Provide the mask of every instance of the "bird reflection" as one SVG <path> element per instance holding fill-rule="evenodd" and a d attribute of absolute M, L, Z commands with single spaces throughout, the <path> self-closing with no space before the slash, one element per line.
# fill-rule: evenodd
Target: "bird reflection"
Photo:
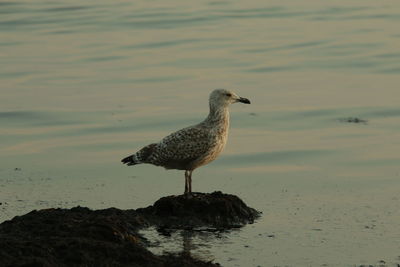
<path fill-rule="evenodd" d="M 182 255 L 187 256 L 192 256 L 191 254 L 191 250 L 195 249 L 195 247 L 193 244 L 193 232 L 191 231 L 183 231 L 181 232 L 182 240 Z"/>
<path fill-rule="evenodd" d="M 175 231 L 171 232 L 167 230 L 163 229 L 163 230 L 158 229 L 158 233 L 164 236 L 168 241 L 176 244 L 181 241 L 181 245 L 178 249 L 172 252 L 183 256 L 195 258 L 205 261 L 213 261 L 215 258 L 211 251 L 212 244 L 214 244 L 216 238 L 218 239 L 222 237 L 221 232 L 207 231 L 185 230 Z M 170 251 L 173 246 L 168 246 Z"/>

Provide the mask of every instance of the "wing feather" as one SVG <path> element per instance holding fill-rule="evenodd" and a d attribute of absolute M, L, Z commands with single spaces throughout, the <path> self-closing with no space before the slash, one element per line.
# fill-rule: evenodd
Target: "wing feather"
<path fill-rule="evenodd" d="M 209 129 L 201 127 L 189 127 L 180 130 L 169 135 L 162 139 L 157 145 L 157 150 L 152 155 L 152 160 L 155 164 L 163 166 L 170 164 L 185 164 L 205 155 L 215 144 L 215 140 L 210 133 Z"/>

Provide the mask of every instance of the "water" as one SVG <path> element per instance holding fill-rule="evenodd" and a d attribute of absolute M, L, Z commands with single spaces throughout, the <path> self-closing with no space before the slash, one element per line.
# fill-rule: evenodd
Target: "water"
<path fill-rule="evenodd" d="M 393 265 L 399 261 L 399 166 L 399 130 L 400 34 L 398 30 L 400 6 L 396 1 L 269 1 L 206 1 L 200 2 L 168 1 L 98 1 L 90 3 L 71 1 L 0 1 L 0 222 L 39 208 L 85 206 L 93 208 L 134 208 L 147 206 L 162 196 L 182 193 L 184 183 L 183 173 L 144 165 L 128 168 L 120 164 L 120 159 L 144 145 L 158 140 L 172 131 L 198 122 L 206 116 L 208 93 L 215 88 L 228 88 L 252 100 L 252 105 L 235 104 L 231 109 L 231 130 L 227 148 L 218 160 L 193 172 L 193 190 L 207 192 L 219 190 L 240 196 L 251 206 L 263 211 L 263 217 L 257 223 L 231 233 L 190 236 L 185 232 L 159 242 L 165 246 L 153 248 L 156 253 L 175 246 L 176 251 L 189 248 L 194 255 L 230 266 L 353 266 L 359 264 L 376 264 L 381 260 Z M 369 120 L 366 124 L 343 123 L 343 118 L 354 117 Z"/>

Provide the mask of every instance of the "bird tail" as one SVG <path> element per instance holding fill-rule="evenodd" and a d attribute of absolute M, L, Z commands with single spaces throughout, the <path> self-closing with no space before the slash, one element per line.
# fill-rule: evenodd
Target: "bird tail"
<path fill-rule="evenodd" d="M 125 158 L 121 160 L 121 162 L 130 166 L 143 163 L 152 163 L 148 161 L 148 160 L 152 153 L 155 151 L 157 144 L 154 143 L 146 146 L 140 150 L 136 153 Z"/>
<path fill-rule="evenodd" d="M 121 162 L 124 164 L 128 164 L 126 165 L 130 166 L 142 163 L 138 158 L 136 155 L 137 154 L 132 154 L 134 155 L 131 155 L 122 159 Z"/>

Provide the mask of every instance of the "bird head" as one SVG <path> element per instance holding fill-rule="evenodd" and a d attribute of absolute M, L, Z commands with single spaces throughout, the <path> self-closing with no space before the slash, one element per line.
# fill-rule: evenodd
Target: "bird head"
<path fill-rule="evenodd" d="M 250 100 L 246 98 L 240 97 L 235 93 L 231 91 L 224 89 L 215 89 L 210 95 L 210 105 L 222 107 L 220 106 L 227 106 L 231 104 L 239 102 L 247 104 L 250 104 Z"/>

